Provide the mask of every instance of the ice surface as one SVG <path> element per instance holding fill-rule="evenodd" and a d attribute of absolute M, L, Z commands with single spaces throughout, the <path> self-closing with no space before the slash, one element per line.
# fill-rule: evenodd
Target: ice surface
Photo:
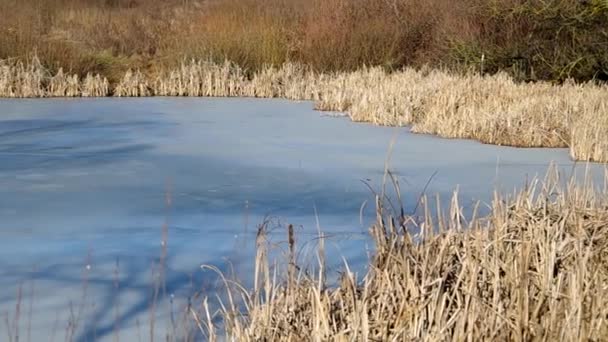
<path fill-rule="evenodd" d="M 0 100 L 0 287 L 0 312 L 5 339 L 19 327 L 20 340 L 49 340 L 52 335 L 58 342 L 70 337 L 70 316 L 77 328 L 72 340 L 113 340 L 117 331 L 122 340 L 148 339 L 153 267 L 160 257 L 163 223 L 168 223 L 167 292 L 182 299 L 173 309 L 179 314 L 185 298 L 199 289 L 212 296 L 218 286 L 215 275 L 201 270 L 200 264 L 213 264 L 228 272 L 232 269 L 241 280 L 250 281 L 256 225 L 269 216 L 298 226 L 298 243 L 314 246 L 317 213 L 322 231 L 329 233 L 328 252 L 335 273 L 343 255 L 355 267 L 365 264 L 366 232 L 373 213 L 373 196 L 364 182 L 379 188 L 390 149 L 390 165 L 399 177 L 407 208 L 413 208 L 428 179 L 435 174 L 425 191 L 429 194 L 440 193 L 446 201 L 458 185 L 462 205 L 469 209 L 477 200 L 488 201 L 494 188 L 510 191 L 536 175 L 542 176 L 552 161 L 566 174 L 582 173 L 586 165 L 573 166 L 566 149 L 520 149 L 485 145 L 472 141 L 443 139 L 409 133 L 406 128 L 378 127 L 321 115 L 307 102 L 298 103 L 281 100 L 206 98 L 170 98 L 114 99 L 84 99 Z M 171 331 L 168 306 L 165 302 L 159 310 L 158 335 Z M 15 318 L 19 287 L 23 297 L 19 322 Z M 273 229 L 277 241 L 285 240 L 285 229 Z M 604 166 L 590 165 L 592 173 L 599 178 Z M 362 225 L 359 214 L 364 201 L 369 201 Z M 114 271 L 118 269 L 118 287 Z"/>

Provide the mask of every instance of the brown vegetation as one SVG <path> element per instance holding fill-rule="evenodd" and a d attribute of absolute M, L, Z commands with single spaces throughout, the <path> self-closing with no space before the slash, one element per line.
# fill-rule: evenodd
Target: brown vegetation
<path fill-rule="evenodd" d="M 407 0 L 170 0 L 2 0 L 0 4 L 0 59 L 15 58 L 26 60 L 36 54 L 45 66 L 55 72 L 61 67 L 67 72 L 82 75 L 101 74 L 115 84 L 129 68 L 152 72 L 158 67 L 177 66 L 186 58 L 204 59 L 211 57 L 216 61 L 231 60 L 247 70 L 259 70 L 270 64 L 277 66 L 287 62 L 296 62 L 311 66 L 318 71 L 355 70 L 364 65 L 398 69 L 407 66 L 446 67 L 457 70 L 475 70 L 491 73 L 503 71 L 520 80 L 606 79 L 608 75 L 608 32 L 605 23 L 608 18 L 608 4 L 603 0 L 576 1 L 568 0 L 535 1 L 531 0 L 431 0 L 423 2 Z"/>
<path fill-rule="evenodd" d="M 323 255 L 323 236 L 320 237 L 319 266 L 309 273 L 293 257 L 285 256 L 289 262 L 275 264 L 268 258 L 269 242 L 262 225 L 259 230 L 254 289 L 250 292 L 226 280 L 226 286 L 231 295 L 218 314 L 224 320 L 226 339 L 244 341 L 293 341 L 297 340 L 374 341 L 417 340 L 437 341 L 450 340 L 605 340 L 608 336 L 608 267 L 608 201 L 606 190 L 599 191 L 591 186 L 561 185 L 555 173 L 550 173 L 545 183 L 533 182 L 521 192 L 511 197 L 495 196 L 489 216 L 466 220 L 455 193 L 450 209 L 431 213 L 427 208 L 422 220 L 406 216 L 383 205 L 378 194 L 377 222 L 370 230 L 376 249 L 365 275 L 361 279 L 347 267 L 338 284 L 327 287 Z M 210 340 L 216 340 L 219 329 L 213 323 L 216 318 L 205 300 L 200 312 L 191 312 L 202 333 Z M 288 255 L 299 254 L 293 234 L 289 231 Z M 241 310 L 238 306 L 238 297 L 244 300 Z M 428 208 L 429 200 L 425 198 L 422 205 Z"/>

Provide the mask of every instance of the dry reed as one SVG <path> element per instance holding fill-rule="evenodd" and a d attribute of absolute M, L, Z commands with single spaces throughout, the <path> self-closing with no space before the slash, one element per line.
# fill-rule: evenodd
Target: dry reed
<path fill-rule="evenodd" d="M 124 76 L 121 80 L 116 86 L 113 92 L 114 96 L 121 97 L 141 97 L 148 96 L 152 95 L 148 81 L 140 71 L 134 71 L 128 70 Z"/>
<path fill-rule="evenodd" d="M 443 137 L 472 139 L 491 144 L 525 147 L 568 147 L 574 160 L 608 162 L 608 86 L 591 83 L 579 84 L 569 82 L 559 85 L 546 82 L 518 83 L 506 74 L 487 75 L 469 74 L 454 74 L 443 71 L 406 69 L 389 73 L 380 68 L 363 68 L 355 72 L 319 73 L 302 65 L 287 63 L 279 68 L 270 66 L 259 71 L 251 73 L 230 62 L 219 64 L 208 61 L 189 61 L 174 69 L 161 70 L 153 75 L 130 70 L 112 88 L 104 77 L 88 75 L 83 81 L 75 75 L 66 75 L 61 68 L 53 77 L 35 58 L 29 64 L 0 62 L 0 96 L 7 97 L 84 96 L 190 96 L 286 98 L 296 100 L 313 100 L 317 110 L 346 112 L 352 120 L 395 126 L 411 125 L 413 132 L 435 134 Z"/>
<path fill-rule="evenodd" d="M 298 341 L 302 340 L 373 341 L 419 340 L 432 341 L 455 340 L 605 340 L 608 336 L 608 193 L 590 185 L 562 184 L 556 172 L 551 172 L 543 183 L 536 181 L 513 197 L 502 197 L 496 193 L 488 217 L 466 220 L 455 193 L 449 210 L 431 213 L 426 198 L 424 219 L 420 220 L 392 211 L 377 199 L 377 222 L 370 230 L 376 249 L 365 275 L 361 280 L 347 268 L 336 286 L 327 286 L 324 280 L 323 262 L 319 262 L 320 273 L 295 272 L 292 257 L 283 269 L 268 261 L 268 243 L 263 226 L 259 230 L 254 288 L 251 294 L 226 282 L 233 292 L 218 314 L 224 320 L 226 339 L 235 341 Z M 198 326 L 209 340 L 216 340 L 219 327 L 213 325 L 209 306 L 205 300 L 200 317 L 207 317 L 207 323 Z M 289 254 L 297 253 L 293 234 L 289 231 Z M 238 310 L 234 302 L 240 296 L 244 301 L 243 310 Z"/>
<path fill-rule="evenodd" d="M 110 86 L 107 79 L 97 74 L 95 75 L 88 74 L 84 79 L 80 79 L 78 75 L 72 74 L 66 74 L 61 68 L 54 74 L 43 66 L 37 57 L 33 57 L 27 65 L 20 61 L 14 62 L 0 60 L 0 97 L 17 98 L 60 97 L 97 97 L 108 96 L 110 93 Z"/>

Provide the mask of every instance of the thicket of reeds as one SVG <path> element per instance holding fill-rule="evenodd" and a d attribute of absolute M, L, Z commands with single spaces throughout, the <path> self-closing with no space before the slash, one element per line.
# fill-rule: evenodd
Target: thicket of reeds
<path fill-rule="evenodd" d="M 107 79 L 97 74 L 96 75 L 88 74 L 82 78 L 75 74 L 69 74 L 64 72 L 62 67 L 54 74 L 44 67 L 37 58 L 32 58 L 27 64 L 20 61 L 4 61 L 0 60 L 0 97 L 19 98 L 44 97 L 101 97 L 110 95 L 110 85 Z"/>
<path fill-rule="evenodd" d="M 490 214 L 484 217 L 465 217 L 455 192 L 449 208 L 432 210 L 431 198 L 422 198 L 423 215 L 419 217 L 406 216 L 396 201 L 387 203 L 379 192 L 377 198 L 377 221 L 369 230 L 376 246 L 363 275 L 352 272 L 345 260 L 344 271 L 336 284 L 328 285 L 324 255 L 324 237 L 319 236 L 318 265 L 299 265 L 300 245 L 292 226 L 288 227 L 283 259 L 269 258 L 272 245 L 262 224 L 258 231 L 256 264 L 253 289 L 249 291 L 229 280 L 224 281 L 229 294 L 216 312 L 205 300 L 191 310 L 191 315 L 202 335 L 212 341 L 221 337 L 235 341 L 355 341 L 536 340 L 599 341 L 608 339 L 608 190 L 560 180 L 556 172 L 550 172 L 544 182 L 532 181 L 521 192 L 508 196 L 495 195 Z M 219 319 L 224 323 L 220 328 L 215 322 Z"/>
<path fill-rule="evenodd" d="M 318 110 L 345 112 L 353 120 L 393 126 L 411 125 L 414 132 L 434 134 L 450 138 L 468 138 L 491 144 L 525 147 L 569 147 L 573 160 L 608 162 L 608 86 L 591 83 L 577 84 L 571 81 L 558 85 L 546 82 L 518 83 L 506 74 L 482 75 L 472 73 L 464 74 L 428 69 L 410 69 L 388 72 L 381 68 L 365 68 L 351 72 L 320 73 L 307 66 L 289 63 L 252 72 L 230 62 L 193 61 L 182 63 L 179 67 L 160 70 L 153 74 L 147 74 L 137 70 L 129 70 L 112 86 L 105 77 L 89 74 L 82 78 L 64 73 L 61 68 L 55 75 L 45 69 L 35 57 L 30 63 L 0 61 L 0 97 L 107 96 L 235 96 L 313 100 Z"/>

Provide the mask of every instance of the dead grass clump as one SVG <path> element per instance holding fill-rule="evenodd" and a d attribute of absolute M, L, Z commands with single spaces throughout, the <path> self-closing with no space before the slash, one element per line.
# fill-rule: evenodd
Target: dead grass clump
<path fill-rule="evenodd" d="M 84 79 L 80 79 L 78 75 L 65 73 L 61 67 L 54 75 L 40 63 L 39 58 L 33 58 L 29 63 L 25 64 L 21 62 L 0 61 L 0 97 L 19 98 L 62 97 L 97 96 L 95 97 L 107 96 L 111 90 L 107 79 L 97 75 L 88 74 Z"/>
<path fill-rule="evenodd" d="M 81 92 L 79 79 L 77 75 L 65 75 L 61 67 L 55 76 L 51 77 L 49 86 L 48 87 L 48 96 L 55 97 L 69 97 L 80 96 Z"/>
<path fill-rule="evenodd" d="M 98 74 L 94 75 L 88 74 L 82 81 L 81 88 L 81 96 L 86 97 L 104 97 L 110 95 L 110 86 L 106 77 L 102 77 Z"/>
<path fill-rule="evenodd" d="M 25 64 L 20 61 L 13 63 L 5 61 L 0 61 L 0 86 L 1 96 L 6 97 L 28 98 L 29 97 L 41 97 L 45 96 L 45 91 L 43 83 L 46 76 L 46 71 L 37 58 L 33 58 L 29 63 Z"/>
<path fill-rule="evenodd" d="M 577 85 L 570 83 L 556 85 L 540 82 L 528 84 L 515 83 L 506 75 L 487 76 L 469 75 L 454 78 L 451 85 L 440 88 L 426 104 L 423 115 L 413 122 L 413 132 L 436 134 L 444 137 L 459 138 L 470 138 L 491 144 L 525 147 L 570 147 L 573 158 L 579 160 L 608 161 L 608 151 L 596 132 L 606 129 L 606 111 L 602 110 L 608 103 L 608 89 L 604 86 L 599 86 L 592 84 Z M 586 131 L 580 127 L 595 127 Z M 584 148 L 588 154 L 582 153 Z M 589 154 L 593 150 L 593 157 Z"/>
<path fill-rule="evenodd" d="M 193 61 L 186 63 L 182 63 L 180 67 L 176 69 L 163 72 L 154 82 L 154 94 L 161 96 L 206 96 L 221 97 L 244 96 L 244 86 L 246 79 L 244 72 L 241 68 L 230 62 L 226 61 L 222 64 L 217 64 L 210 61 Z"/>
<path fill-rule="evenodd" d="M 606 162 L 608 159 L 608 115 L 602 115 L 599 113 L 608 113 L 608 104 L 605 102 L 591 101 L 583 101 L 587 107 L 584 116 L 577 118 L 572 125 L 571 141 L 570 150 L 572 158 L 578 160 L 586 160 L 598 162 Z M 586 100 L 588 96 L 598 96 L 598 94 L 589 94 L 585 93 L 581 98 Z M 608 96 L 604 93 L 603 96 Z"/>
<path fill-rule="evenodd" d="M 551 176 L 542 184 L 535 181 L 526 189 L 511 197 L 495 196 L 489 216 L 466 221 L 456 196 L 447 212 L 426 213 L 422 221 L 393 212 L 378 200 L 377 223 L 369 230 L 377 248 L 367 271 L 361 280 L 347 268 L 336 286 L 326 286 L 322 265 L 317 273 L 298 270 L 282 273 L 268 263 L 263 234 L 259 234 L 255 288 L 252 293 L 242 293 L 245 302 L 243 312 L 227 305 L 220 311 L 225 324 L 227 338 L 233 340 L 383 340 L 603 340 L 608 338 L 608 286 L 608 196 L 589 185 L 560 185 L 559 178 Z M 210 320 L 201 330 L 213 339 L 217 329 Z"/>
<path fill-rule="evenodd" d="M 134 97 L 151 96 L 153 93 L 147 79 L 140 71 L 136 71 L 128 70 L 125 74 L 121 80 L 114 89 L 113 95 L 117 97 Z"/>
<path fill-rule="evenodd" d="M 566 147 L 570 139 L 569 124 L 574 118 L 569 115 L 583 114 L 573 112 L 585 110 L 578 107 L 580 96 L 575 89 L 543 83 L 522 85 L 514 83 L 508 75 L 500 74 L 495 76 L 487 77 L 471 75 L 461 78 L 454 78 L 451 85 L 438 89 L 433 96 L 433 100 L 426 103 L 425 114 L 413 127 L 414 132 L 437 134 L 448 137 L 459 138 L 472 138 L 489 144 L 529 147 Z"/>

